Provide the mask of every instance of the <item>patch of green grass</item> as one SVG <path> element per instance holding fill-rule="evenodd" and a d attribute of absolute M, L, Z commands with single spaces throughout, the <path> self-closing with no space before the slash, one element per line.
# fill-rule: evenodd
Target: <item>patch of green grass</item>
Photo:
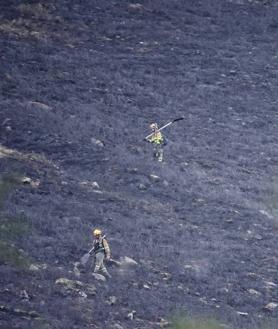
<path fill-rule="evenodd" d="M 173 324 L 172 329 L 223 329 L 223 327 L 218 323 L 214 320 L 191 320 L 184 318 L 179 318 L 175 320 Z"/>
<path fill-rule="evenodd" d="M 4 264 L 13 266 L 17 268 L 27 270 L 31 264 L 31 263 L 27 256 L 24 255 L 19 249 L 12 245 L 6 242 L 0 240 L 0 264 Z"/>
<path fill-rule="evenodd" d="M 17 176 L 13 175 L 4 175 L 0 177 L 0 210 L 1 210 L 7 197 L 9 193 L 18 183 Z"/>
<path fill-rule="evenodd" d="M 13 240 L 17 238 L 25 235 L 29 233 L 30 231 L 30 226 L 27 222 L 27 220 L 25 216 L 15 216 L 1 215 L 0 213 L 0 239 L 3 240 Z"/>

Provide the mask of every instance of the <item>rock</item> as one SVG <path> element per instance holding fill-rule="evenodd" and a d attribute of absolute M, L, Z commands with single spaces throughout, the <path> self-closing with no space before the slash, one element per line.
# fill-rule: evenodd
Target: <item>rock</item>
<path fill-rule="evenodd" d="M 156 175 L 152 174 L 150 175 L 150 179 L 154 181 L 154 182 L 158 182 L 160 179 L 160 177 Z"/>
<path fill-rule="evenodd" d="M 3 312 L 8 313 L 14 316 L 20 316 L 26 318 L 39 318 L 39 314 L 37 312 L 33 311 L 27 311 L 16 308 L 17 309 L 9 307 L 8 307 L 4 305 L 0 305 L 0 311 Z"/>
<path fill-rule="evenodd" d="M 142 10 L 144 8 L 142 4 L 138 3 L 133 3 L 135 4 L 129 4 L 128 7 L 129 9 L 134 10 Z"/>
<path fill-rule="evenodd" d="M 32 186 L 30 187 L 36 188 L 40 185 L 40 181 L 38 180 L 34 181 L 31 181 L 30 185 Z"/>
<path fill-rule="evenodd" d="M 95 189 L 100 189 L 100 188 L 99 184 L 95 181 L 91 183 L 91 187 Z"/>
<path fill-rule="evenodd" d="M 124 329 L 124 327 L 117 323 L 115 324 L 114 324 L 112 328 L 115 329 Z"/>
<path fill-rule="evenodd" d="M 92 284 L 85 284 L 80 281 L 71 280 L 66 278 L 60 278 L 55 281 L 56 286 L 57 285 L 59 285 L 63 287 L 65 293 L 74 292 L 75 292 L 82 296 L 83 298 L 87 298 L 88 295 L 93 296 L 96 294 L 96 287 Z"/>
<path fill-rule="evenodd" d="M 81 274 L 79 268 L 78 268 L 80 264 L 80 262 L 76 262 L 74 263 L 74 267 L 73 271 L 76 277 L 80 277 Z"/>
<path fill-rule="evenodd" d="M 101 141 L 92 137 L 91 140 L 91 142 L 99 147 L 104 147 L 104 143 Z"/>
<path fill-rule="evenodd" d="M 248 292 L 253 295 L 260 295 L 262 294 L 254 289 L 249 289 Z"/>
<path fill-rule="evenodd" d="M 138 172 L 138 168 L 129 168 L 128 167 L 127 172 L 133 174 L 137 174 Z"/>
<path fill-rule="evenodd" d="M 34 101 L 30 101 L 29 104 L 30 105 L 35 107 L 39 109 L 46 110 L 51 110 L 51 107 L 46 104 L 39 102 Z"/>
<path fill-rule="evenodd" d="M 39 271 L 40 269 L 38 265 L 32 264 L 31 264 L 29 268 L 29 270 L 34 271 Z"/>
<path fill-rule="evenodd" d="M 80 185 L 86 187 L 90 187 L 94 189 L 100 189 L 100 188 L 99 184 L 95 181 L 92 182 L 88 181 L 83 181 L 79 183 Z"/>
<path fill-rule="evenodd" d="M 130 320 L 133 320 L 136 313 L 137 312 L 133 310 L 132 312 L 131 310 L 131 312 L 127 314 L 127 318 Z"/>
<path fill-rule="evenodd" d="M 242 316 L 247 316 L 250 315 L 246 312 L 243 312 L 237 311 L 236 313 Z"/>
<path fill-rule="evenodd" d="M 29 266 L 29 270 L 32 271 L 38 271 L 47 269 L 47 264 L 32 264 Z"/>
<path fill-rule="evenodd" d="M 165 328 L 169 327 L 171 323 L 164 319 L 165 318 L 160 318 L 158 323 L 157 323 L 160 328 Z"/>
<path fill-rule="evenodd" d="M 91 284 L 87 284 L 85 288 L 86 292 L 87 295 L 91 296 L 95 296 L 96 294 L 96 288 L 95 286 Z"/>
<path fill-rule="evenodd" d="M 152 289 L 151 288 L 148 284 L 143 284 L 143 288 L 147 289 L 148 290 Z"/>
<path fill-rule="evenodd" d="M 94 278 L 98 281 L 100 281 L 105 282 L 106 280 L 106 279 L 103 275 L 96 273 L 94 273 L 92 274 Z"/>
<path fill-rule="evenodd" d="M 79 295 L 83 298 L 86 299 L 88 297 L 86 293 L 82 291 L 79 291 Z"/>
<path fill-rule="evenodd" d="M 141 183 L 138 185 L 138 189 L 141 190 L 146 190 L 147 188 L 147 186 L 145 184 Z"/>
<path fill-rule="evenodd" d="M 115 304 L 117 300 L 115 296 L 110 296 L 107 301 L 107 305 L 108 304 L 111 306 Z"/>
<path fill-rule="evenodd" d="M 40 184 L 40 181 L 38 180 L 33 180 L 29 177 L 24 176 L 26 177 L 21 177 L 20 180 L 20 182 L 27 185 L 28 184 L 32 186 L 33 188 L 37 188 Z"/>
<path fill-rule="evenodd" d="M 270 219 L 273 219 L 273 216 L 266 211 L 264 210 L 259 210 L 259 212 L 265 216 Z"/>
<path fill-rule="evenodd" d="M 1 125 L 4 126 L 10 121 L 12 120 L 10 118 L 6 118 L 6 120 L 5 118 Z"/>
<path fill-rule="evenodd" d="M 272 302 L 268 303 L 268 304 L 264 306 L 264 309 L 269 311 L 273 311 L 278 307 L 278 303 Z"/>
<path fill-rule="evenodd" d="M 25 184 L 31 184 L 32 180 L 30 177 L 22 177 L 21 180 L 22 183 Z"/>
<path fill-rule="evenodd" d="M 272 289 L 276 288 L 277 284 L 273 283 L 275 282 L 268 281 L 266 281 L 264 282 L 267 289 Z"/>
<path fill-rule="evenodd" d="M 160 273 L 161 275 L 163 280 L 167 281 L 171 279 L 172 277 L 172 275 L 170 273 L 166 272 L 162 272 Z"/>
<path fill-rule="evenodd" d="M 55 281 L 56 286 L 57 285 L 61 285 L 65 287 L 66 289 L 78 291 L 85 285 L 82 282 L 78 281 L 71 280 L 66 278 L 60 278 Z"/>
<path fill-rule="evenodd" d="M 20 298 L 24 300 L 30 300 L 30 298 L 26 290 L 21 290 L 20 293 Z"/>
<path fill-rule="evenodd" d="M 123 266 L 135 266 L 139 264 L 136 261 L 129 257 L 125 256 L 124 257 L 120 257 L 120 265 Z"/>

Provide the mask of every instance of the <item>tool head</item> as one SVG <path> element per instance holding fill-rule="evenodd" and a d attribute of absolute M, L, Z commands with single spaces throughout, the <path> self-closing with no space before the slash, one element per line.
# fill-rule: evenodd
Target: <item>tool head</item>
<path fill-rule="evenodd" d="M 158 129 L 158 127 L 157 123 L 151 123 L 150 125 L 150 129 L 154 131 Z"/>

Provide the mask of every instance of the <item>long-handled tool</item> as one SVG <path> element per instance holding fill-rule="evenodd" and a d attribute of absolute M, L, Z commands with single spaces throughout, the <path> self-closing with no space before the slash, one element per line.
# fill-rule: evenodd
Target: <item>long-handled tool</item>
<path fill-rule="evenodd" d="M 81 257 L 80 262 L 84 267 L 87 263 L 93 251 L 93 248 L 90 250 L 85 254 Z M 110 263 L 114 265 L 119 266 L 122 264 L 120 262 L 115 260 L 115 259 L 110 258 L 109 260 L 109 264 Z"/>
<path fill-rule="evenodd" d="M 179 121 L 184 119 L 184 117 L 179 117 L 181 118 L 177 118 L 171 121 L 160 128 L 157 130 L 160 131 L 164 129 L 175 122 Z M 148 140 L 152 135 L 156 133 L 157 132 L 154 132 L 150 134 L 144 138 L 144 140 Z"/>
<path fill-rule="evenodd" d="M 85 254 L 81 257 L 80 261 L 83 266 L 85 266 L 87 263 L 91 255 L 91 252 L 92 254 L 94 248 L 93 248 L 90 250 Z"/>

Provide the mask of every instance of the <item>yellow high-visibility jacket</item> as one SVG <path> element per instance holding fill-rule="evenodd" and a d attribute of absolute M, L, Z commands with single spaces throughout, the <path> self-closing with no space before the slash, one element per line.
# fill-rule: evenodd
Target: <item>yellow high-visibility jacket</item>
<path fill-rule="evenodd" d="M 150 137 L 149 141 L 152 143 L 159 145 L 163 143 L 163 136 L 160 131 L 159 131 L 155 133 Z"/>

